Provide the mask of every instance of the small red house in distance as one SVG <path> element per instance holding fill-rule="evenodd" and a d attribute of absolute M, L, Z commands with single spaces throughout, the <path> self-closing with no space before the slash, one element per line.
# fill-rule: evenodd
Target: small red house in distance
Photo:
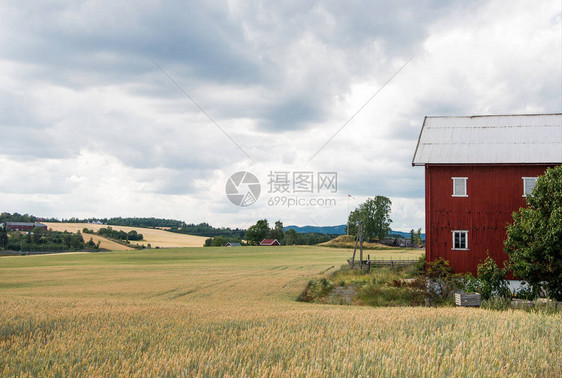
<path fill-rule="evenodd" d="M 501 267 L 508 257 L 503 248 L 506 237 L 506 225 L 513 222 L 512 212 L 526 205 L 525 197 L 533 190 L 537 177 L 544 173 L 547 168 L 562 164 L 562 114 L 543 114 L 537 115 L 476 116 L 468 117 L 426 117 L 422 127 L 412 165 L 425 167 L 426 262 L 431 262 L 441 257 L 449 261 L 455 272 L 470 272 L 476 274 L 478 264 L 486 258 L 488 252 Z"/>
<path fill-rule="evenodd" d="M 281 245 L 279 241 L 276 239 L 265 239 L 260 242 L 260 246 L 279 246 Z"/>
<path fill-rule="evenodd" d="M 40 227 L 46 230 L 47 230 L 47 226 L 46 225 L 42 223 L 22 222 L 6 222 L 6 228 L 10 230 L 17 231 L 30 231 L 34 229 L 36 227 Z"/>

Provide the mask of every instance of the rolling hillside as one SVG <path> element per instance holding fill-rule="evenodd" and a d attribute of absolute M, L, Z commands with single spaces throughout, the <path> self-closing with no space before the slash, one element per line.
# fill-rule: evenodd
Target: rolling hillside
<path fill-rule="evenodd" d="M 152 229 L 136 227 L 116 226 L 110 226 L 116 230 L 121 230 L 127 232 L 134 230 L 144 235 L 144 240 L 135 243 L 148 245 L 150 243 L 153 248 L 158 247 L 162 248 L 179 247 L 202 247 L 206 239 L 205 237 L 174 233 L 158 229 Z M 92 229 L 96 231 L 103 227 L 109 227 L 105 225 L 82 223 L 55 223 L 45 222 L 46 225 L 56 231 L 65 231 L 75 232 L 84 228 Z M 95 242 L 101 239 L 101 247 L 106 249 L 117 250 L 125 250 L 130 248 L 111 241 L 99 236 L 94 235 L 84 234 L 85 241 L 88 241 L 91 235 Z"/>

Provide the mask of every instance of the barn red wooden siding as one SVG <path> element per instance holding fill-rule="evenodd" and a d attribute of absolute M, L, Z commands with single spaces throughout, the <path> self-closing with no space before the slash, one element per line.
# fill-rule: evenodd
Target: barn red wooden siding
<path fill-rule="evenodd" d="M 455 272 L 471 272 L 476 275 L 477 265 L 486 258 L 486 251 L 501 266 L 508 257 L 502 248 L 506 235 L 505 229 L 507 224 L 512 222 L 512 212 L 527 205 L 523 195 L 523 177 L 536 177 L 542 175 L 550 165 L 425 165 L 426 203 L 426 261 L 430 262 L 442 257 L 450 262 Z M 452 250 L 453 241 L 452 230 L 468 230 L 468 250 Z M 453 177 L 467 177 L 467 197 L 452 197 L 453 189 Z"/>

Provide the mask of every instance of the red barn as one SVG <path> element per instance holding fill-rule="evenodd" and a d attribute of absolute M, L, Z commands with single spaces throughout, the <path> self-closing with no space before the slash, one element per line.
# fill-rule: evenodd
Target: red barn
<path fill-rule="evenodd" d="M 476 275 L 477 266 L 489 254 L 501 266 L 508 257 L 502 247 L 506 237 L 505 226 L 513 221 L 512 212 L 526 205 L 525 196 L 531 192 L 538 176 L 543 174 L 546 168 L 562 164 L 562 114 L 542 114 L 536 115 L 476 116 L 468 117 L 426 117 L 422 127 L 412 165 L 425 167 L 426 260 L 430 262 L 442 257 L 450 262 L 455 272 L 471 272 Z"/>
<path fill-rule="evenodd" d="M 46 225 L 42 223 L 22 222 L 6 222 L 6 228 L 10 230 L 17 231 L 30 231 L 34 229 L 36 227 L 40 227 L 46 230 L 47 226 Z"/>
<path fill-rule="evenodd" d="M 281 245 L 279 241 L 276 239 L 265 239 L 260 242 L 260 246 L 279 246 Z"/>

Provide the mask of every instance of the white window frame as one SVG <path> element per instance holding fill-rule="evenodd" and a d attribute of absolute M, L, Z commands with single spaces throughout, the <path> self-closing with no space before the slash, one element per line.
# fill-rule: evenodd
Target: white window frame
<path fill-rule="evenodd" d="M 526 186 L 526 181 L 532 179 L 536 180 L 535 181 L 535 186 L 536 184 L 537 179 L 538 181 L 538 177 L 522 177 L 523 183 L 523 193 L 522 197 L 527 197 L 527 193 L 525 192 Z M 533 188 L 534 190 L 534 187 Z"/>
<path fill-rule="evenodd" d="M 469 231 L 467 230 L 452 230 L 452 250 L 469 250 L 468 235 Z M 455 233 L 464 233 L 465 235 L 465 240 L 466 244 L 465 248 L 455 248 Z"/>
<path fill-rule="evenodd" d="M 452 181 L 453 188 L 453 192 L 452 197 L 468 197 L 467 185 L 468 177 L 451 177 Z M 455 191 L 456 186 L 455 184 L 455 180 L 464 180 L 464 193 L 466 194 L 456 194 Z"/>

